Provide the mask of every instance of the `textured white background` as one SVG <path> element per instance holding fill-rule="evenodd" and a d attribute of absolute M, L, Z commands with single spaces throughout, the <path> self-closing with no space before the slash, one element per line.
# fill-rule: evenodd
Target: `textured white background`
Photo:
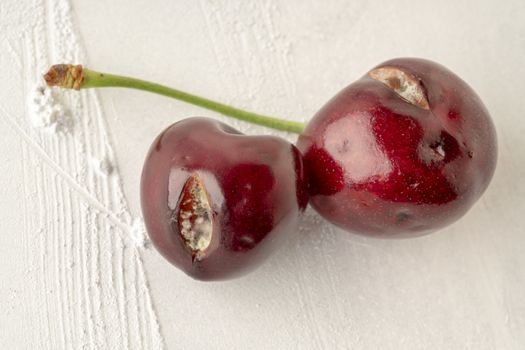
<path fill-rule="evenodd" d="M 75 1 L 64 7 L 59 0 L 0 2 L 0 194 L 0 349 L 153 348 L 200 349 L 525 349 L 525 108 L 523 85 L 525 78 L 525 1 L 510 1 L 169 1 L 155 0 Z M 255 111 L 305 121 L 335 93 L 381 61 L 398 56 L 416 56 L 434 59 L 456 72 L 478 92 L 494 118 L 499 138 L 499 164 L 492 184 L 480 202 L 459 222 L 433 235 L 417 239 L 389 241 L 351 235 L 329 226 L 309 210 L 301 223 L 300 238 L 274 255 L 264 266 L 244 278 L 224 283 L 198 283 L 166 263 L 154 250 L 135 249 L 113 237 L 116 227 L 102 222 L 116 218 L 95 214 L 96 226 L 73 212 L 92 214 L 100 202 L 110 210 L 121 208 L 117 219 L 140 216 L 138 189 L 143 158 L 153 138 L 168 125 L 187 116 L 202 115 L 217 117 L 248 133 L 275 133 L 158 96 L 134 91 L 110 89 L 83 95 L 81 102 L 70 96 L 68 107 L 83 110 L 72 116 L 87 119 L 94 113 L 106 122 L 85 125 L 86 130 L 99 130 L 116 162 L 125 200 L 108 204 L 94 176 L 80 172 L 66 177 L 68 162 L 49 153 L 54 147 L 70 157 L 91 151 L 74 147 L 79 128 L 70 136 L 45 135 L 27 127 L 26 93 L 31 82 L 53 59 L 83 59 L 92 69 L 144 77 Z M 57 40 L 38 41 L 39 33 L 53 33 L 53 25 L 64 23 L 56 9 L 64 9 L 78 38 L 66 49 L 56 48 Z M 82 192 L 84 174 L 93 183 Z M 98 250 L 86 250 L 96 236 Z M 71 204 L 57 205 L 57 199 L 66 198 Z M 105 260 L 114 274 L 106 277 Z M 91 267 L 89 258 L 102 251 Z M 112 275 L 123 280 L 111 286 Z M 294 142 L 294 135 L 279 134 Z"/>

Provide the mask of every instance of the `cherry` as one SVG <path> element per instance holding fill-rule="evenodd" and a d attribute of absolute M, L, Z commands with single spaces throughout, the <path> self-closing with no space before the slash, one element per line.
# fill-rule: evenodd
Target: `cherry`
<path fill-rule="evenodd" d="M 220 122 L 205 118 L 189 118 L 172 125 L 159 135 L 151 147 L 144 164 L 141 185 L 141 198 L 144 219 L 151 241 L 164 257 L 195 279 L 216 280 L 230 278 L 243 274 L 259 264 L 294 231 L 299 214 L 306 206 L 308 200 L 302 158 L 295 146 L 279 138 L 271 136 L 247 136 Z"/>
<path fill-rule="evenodd" d="M 299 138 L 297 146 L 303 152 L 310 183 L 310 203 L 324 218 L 346 230 L 363 234 L 407 236 L 427 233 L 452 223 L 466 213 L 487 187 L 495 169 L 497 154 L 496 134 L 490 116 L 480 99 L 468 85 L 453 73 L 439 64 L 421 59 L 401 58 L 388 61 L 374 68 L 359 80 L 345 88 L 322 108 L 309 123 Z"/>

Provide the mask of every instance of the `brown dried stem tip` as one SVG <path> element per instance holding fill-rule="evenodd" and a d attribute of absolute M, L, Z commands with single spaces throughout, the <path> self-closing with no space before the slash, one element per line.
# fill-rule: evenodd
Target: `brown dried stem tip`
<path fill-rule="evenodd" d="M 62 64 L 58 64 L 52 66 L 49 70 L 44 76 L 44 78 L 48 86 L 57 86 L 63 88 L 79 90 L 84 79 L 84 77 L 82 65 Z"/>

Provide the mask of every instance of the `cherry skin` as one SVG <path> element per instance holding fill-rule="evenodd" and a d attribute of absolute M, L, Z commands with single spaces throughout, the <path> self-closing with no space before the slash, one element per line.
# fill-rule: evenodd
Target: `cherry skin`
<path fill-rule="evenodd" d="M 223 280 L 241 275 L 251 270 L 268 257 L 270 252 L 284 243 L 288 236 L 294 232 L 299 214 L 304 210 L 308 201 L 307 188 L 301 155 L 295 146 L 279 138 L 271 136 L 247 136 L 220 122 L 205 118 L 189 118 L 172 125 L 158 136 L 151 147 L 144 164 L 141 182 L 141 204 L 146 227 L 153 244 L 165 258 L 192 277 L 201 280 Z"/>
<path fill-rule="evenodd" d="M 376 67 L 359 80 L 344 89 L 324 106 L 309 123 L 296 144 L 303 154 L 310 185 L 310 203 L 324 218 L 346 230 L 362 234 L 394 237 L 411 236 L 428 233 L 452 223 L 466 213 L 487 187 L 495 170 L 497 155 L 497 143 L 495 130 L 488 112 L 474 91 L 462 80 L 443 66 L 423 59 L 401 58 L 388 61 Z"/>

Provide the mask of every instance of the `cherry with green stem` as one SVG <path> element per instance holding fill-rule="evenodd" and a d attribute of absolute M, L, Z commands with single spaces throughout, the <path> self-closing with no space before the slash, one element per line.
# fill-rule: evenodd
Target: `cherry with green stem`
<path fill-rule="evenodd" d="M 166 259 L 193 278 L 201 280 L 222 280 L 237 277 L 250 271 L 267 259 L 271 252 L 282 246 L 296 230 L 299 215 L 306 208 L 308 201 L 307 185 L 302 156 L 296 147 L 283 139 L 272 136 L 248 136 L 220 122 L 205 118 L 187 118 L 170 126 L 155 139 L 145 160 L 141 181 L 141 204 L 146 228 L 153 244 Z M 304 128 L 301 123 L 287 121 L 248 112 L 174 89 L 141 80 L 95 72 L 72 65 L 56 65 L 44 77 L 48 84 L 74 89 L 111 86 L 130 87 L 153 92 L 172 97 L 237 118 L 289 132 L 299 132 Z"/>

